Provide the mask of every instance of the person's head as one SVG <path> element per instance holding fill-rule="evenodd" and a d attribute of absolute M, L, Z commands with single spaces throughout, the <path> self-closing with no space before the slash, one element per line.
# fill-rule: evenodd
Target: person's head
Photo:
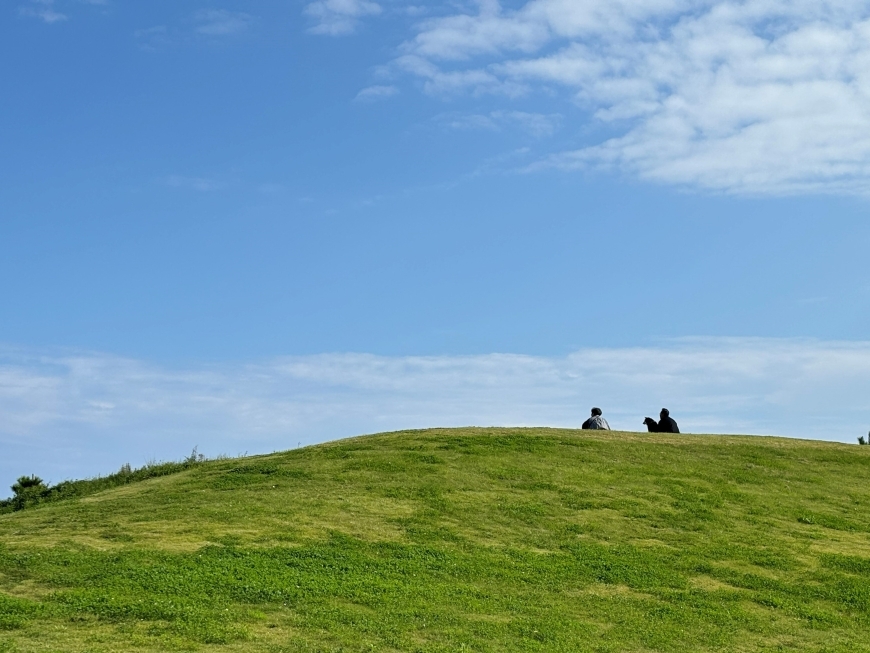
<path fill-rule="evenodd" d="M 669 415 L 669 410 L 666 408 L 662 408 L 660 413 L 660 417 L 663 418 L 668 417 Z"/>
<path fill-rule="evenodd" d="M 597 407 L 593 407 L 591 410 L 591 415 L 594 416 L 598 416 L 602 415 L 602 411 L 601 409 Z"/>

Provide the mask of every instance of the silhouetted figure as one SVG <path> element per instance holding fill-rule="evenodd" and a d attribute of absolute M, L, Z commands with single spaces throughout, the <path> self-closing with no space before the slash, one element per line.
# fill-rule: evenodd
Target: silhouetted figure
<path fill-rule="evenodd" d="M 660 420 L 657 426 L 658 432 L 663 432 L 678 433 L 680 432 L 677 424 L 675 420 L 669 416 L 669 410 L 663 407 L 660 413 Z"/>
<path fill-rule="evenodd" d="M 678 433 L 680 432 L 677 424 L 669 415 L 668 409 L 663 408 L 660 413 L 660 420 L 658 423 L 653 419 L 649 417 L 645 417 L 644 422 L 648 429 L 648 432 L 661 432 Z"/>
<path fill-rule="evenodd" d="M 591 417 L 584 422 L 581 427 L 582 429 L 605 430 L 611 430 L 607 421 L 603 418 L 601 409 L 594 406 L 591 410 Z"/>

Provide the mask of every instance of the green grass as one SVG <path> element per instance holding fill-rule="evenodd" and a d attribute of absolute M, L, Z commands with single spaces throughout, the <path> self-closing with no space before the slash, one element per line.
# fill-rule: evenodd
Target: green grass
<path fill-rule="evenodd" d="M 466 429 L 387 433 L 265 456 L 198 463 L 169 474 L 42 504 L 0 516 L 0 652 L 25 651 L 467 651 L 869 651 L 870 646 L 870 448 L 774 438 L 587 432 L 553 429 Z"/>
<path fill-rule="evenodd" d="M 150 463 L 138 469 L 131 469 L 127 464 L 118 472 L 104 476 L 88 479 L 64 481 L 49 487 L 41 486 L 25 492 L 22 496 L 0 500 L 0 514 L 8 513 L 41 504 L 83 497 L 109 489 L 153 478 L 177 473 L 191 468 L 203 461 L 203 457 L 198 457 L 194 448 L 193 454 L 182 462 L 170 462 Z"/>

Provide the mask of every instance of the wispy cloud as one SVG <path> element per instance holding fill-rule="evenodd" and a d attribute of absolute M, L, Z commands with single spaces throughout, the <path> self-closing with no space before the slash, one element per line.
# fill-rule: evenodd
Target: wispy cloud
<path fill-rule="evenodd" d="M 204 9 L 195 13 L 194 20 L 196 25 L 195 30 L 198 34 L 209 36 L 228 36 L 237 34 L 249 29 L 254 20 L 253 16 L 242 12 L 234 12 L 222 9 Z"/>
<path fill-rule="evenodd" d="M 512 97 L 569 94 L 578 106 L 578 114 L 616 136 L 550 157 L 544 165 L 560 168 L 615 167 L 653 181 L 747 194 L 776 194 L 813 192 L 870 193 L 870 4 L 856 0 L 628 0 L 531 0 L 514 10 L 504 9 L 497 0 L 480 0 L 475 11 L 457 10 L 448 15 L 421 21 L 392 65 L 422 79 L 428 94 L 476 93 Z"/>
<path fill-rule="evenodd" d="M 390 85 L 373 85 L 365 88 L 359 91 L 355 97 L 355 101 L 360 102 L 370 102 L 388 98 L 396 95 L 400 92 L 397 87 Z"/>
<path fill-rule="evenodd" d="M 19 15 L 25 17 L 35 18 L 50 24 L 63 22 L 69 20 L 70 16 L 62 11 L 57 9 L 57 3 L 53 0 L 27 0 L 28 4 L 21 5 L 19 8 Z M 68 0 L 60 3 L 66 7 L 66 11 L 75 11 L 74 6 L 83 4 L 90 5 L 97 7 L 104 7 L 110 4 L 109 0 Z"/>
<path fill-rule="evenodd" d="M 443 114 L 437 119 L 451 128 L 459 130 L 476 129 L 499 131 L 506 127 L 515 127 L 537 138 L 552 136 L 558 129 L 562 121 L 562 116 L 558 114 L 550 114 L 532 113 L 519 111 L 498 110 L 485 114 L 463 114 L 459 113 Z"/>
<path fill-rule="evenodd" d="M 147 28 L 136 30 L 134 34 L 137 44 L 142 50 L 155 51 L 163 49 L 175 43 L 181 43 L 188 39 L 191 31 L 200 37 L 217 39 L 236 36 L 248 31 L 256 23 L 256 17 L 242 12 L 233 12 L 221 9 L 204 9 L 194 13 L 190 19 L 182 26 L 174 26 L 158 25 Z"/>
<path fill-rule="evenodd" d="M 238 365 L 200 365 L 180 369 L 163 367 L 143 361 L 95 353 L 59 353 L 0 350 L 0 486 L 22 473 L 38 473 L 55 479 L 109 470 L 129 460 L 137 465 L 147 459 L 180 457 L 196 444 L 207 454 L 267 451 L 375 431 L 433 426 L 482 425 L 530 425 L 577 426 L 593 404 L 602 407 L 613 428 L 642 431 L 641 419 L 667 405 L 684 431 L 774 434 L 852 441 L 870 428 L 870 342 L 830 342 L 765 339 L 685 339 L 655 347 L 583 349 L 563 358 L 500 354 L 469 356 L 396 357 L 353 354 L 284 357 Z"/>
<path fill-rule="evenodd" d="M 171 41 L 167 27 L 163 25 L 160 25 L 134 31 L 134 37 L 138 46 L 142 49 L 148 51 L 153 51 L 158 50 L 168 45 Z"/>
<path fill-rule="evenodd" d="M 222 183 L 214 179 L 202 177 L 193 177 L 177 175 L 171 175 L 165 179 L 165 183 L 169 186 L 177 188 L 183 188 L 203 192 L 213 191 L 218 190 L 223 187 Z"/>
<path fill-rule="evenodd" d="M 39 19 L 46 23 L 56 23 L 68 20 L 67 15 L 55 10 L 54 5 L 54 0 L 30 0 L 30 4 L 19 7 L 19 15 L 26 17 L 30 17 Z"/>
<path fill-rule="evenodd" d="M 361 18 L 380 14 L 383 10 L 379 4 L 366 0 L 318 0 L 305 6 L 304 13 L 316 22 L 308 31 L 312 33 L 334 36 L 346 35 L 354 32 L 358 26 Z"/>

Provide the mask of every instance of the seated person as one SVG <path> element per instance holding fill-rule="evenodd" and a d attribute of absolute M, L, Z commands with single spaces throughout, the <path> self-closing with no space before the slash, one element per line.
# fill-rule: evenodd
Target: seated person
<path fill-rule="evenodd" d="M 583 429 L 606 430 L 610 430 L 609 424 L 602 416 L 602 412 L 600 408 L 594 407 L 591 410 L 591 417 L 584 422 L 581 427 Z"/>
<path fill-rule="evenodd" d="M 647 417 L 645 418 L 643 423 L 647 426 L 649 432 L 663 432 L 678 433 L 680 432 L 676 421 L 670 417 L 668 409 L 663 408 L 660 413 L 660 420 L 657 424 L 653 418 Z"/>
<path fill-rule="evenodd" d="M 659 432 L 681 433 L 675 420 L 669 416 L 669 410 L 663 407 L 660 413 L 660 420 L 657 426 Z"/>

